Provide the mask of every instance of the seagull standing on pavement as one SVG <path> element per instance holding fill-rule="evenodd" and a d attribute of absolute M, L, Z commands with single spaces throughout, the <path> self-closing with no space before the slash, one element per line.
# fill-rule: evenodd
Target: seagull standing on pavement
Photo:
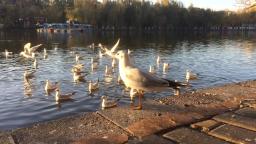
<path fill-rule="evenodd" d="M 115 56 L 119 61 L 119 70 L 120 76 L 124 83 L 126 87 L 128 87 L 137 91 L 138 93 L 139 98 L 139 102 L 138 107 L 134 108 L 137 109 L 142 109 L 142 106 L 141 99 L 145 92 L 159 91 L 168 90 L 171 88 L 175 90 L 179 90 L 181 86 L 185 86 L 187 84 L 182 84 L 182 83 L 165 79 L 158 77 L 147 72 L 145 72 L 136 67 L 130 62 L 130 58 L 127 51 L 121 50 L 123 51 L 118 51 Z"/>

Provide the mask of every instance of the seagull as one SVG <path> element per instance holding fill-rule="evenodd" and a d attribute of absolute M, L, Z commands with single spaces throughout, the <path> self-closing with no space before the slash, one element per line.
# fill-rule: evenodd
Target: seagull
<path fill-rule="evenodd" d="M 59 85 L 57 81 L 53 86 L 52 83 L 48 80 L 46 80 L 46 83 L 44 89 L 47 95 L 52 92 L 58 88 L 59 88 Z"/>
<path fill-rule="evenodd" d="M 101 97 L 102 101 L 101 105 L 102 109 L 103 110 L 107 108 L 110 108 L 118 106 L 117 105 L 118 100 L 109 100 L 107 96 L 103 96 Z"/>
<path fill-rule="evenodd" d="M 169 63 L 163 63 L 163 72 L 166 72 L 169 68 Z"/>
<path fill-rule="evenodd" d="M 95 48 L 95 44 L 93 42 L 90 46 L 89 44 L 89 48 L 95 49 L 93 48 Z"/>
<path fill-rule="evenodd" d="M 80 82 L 85 82 L 85 75 L 77 74 L 79 73 L 74 72 L 73 75 L 73 79 L 75 83 Z"/>
<path fill-rule="evenodd" d="M 48 56 L 47 51 L 44 47 L 44 56 L 43 54 L 45 60 L 46 59 L 47 59 Z"/>
<path fill-rule="evenodd" d="M 76 92 L 69 93 L 65 94 L 61 94 L 60 91 L 60 89 L 58 88 L 54 91 L 56 92 L 55 95 L 55 99 L 57 103 L 66 101 L 73 100 L 72 98 L 73 94 L 74 96 Z"/>
<path fill-rule="evenodd" d="M 91 58 L 91 67 L 92 71 L 98 67 L 98 63 L 93 60 L 95 59 Z"/>
<path fill-rule="evenodd" d="M 47 51 L 44 47 L 44 55 L 47 55 Z"/>
<path fill-rule="evenodd" d="M 7 59 L 10 55 L 14 54 L 11 52 L 9 52 L 6 48 L 5 50 L 4 54 Z"/>
<path fill-rule="evenodd" d="M 29 55 L 30 55 L 34 52 L 41 46 L 43 45 L 41 44 L 39 44 L 35 46 L 31 47 L 30 48 L 31 44 L 32 43 L 28 43 L 24 45 L 24 52 Z"/>
<path fill-rule="evenodd" d="M 108 67 L 108 65 L 106 65 L 105 70 L 105 76 L 109 76 L 112 75 L 113 71 L 111 67 Z"/>
<path fill-rule="evenodd" d="M 139 94 L 138 91 L 135 90 L 135 89 L 130 89 L 130 97 L 132 102 L 133 101 L 135 96 L 137 96 Z M 133 102 L 132 103 L 133 103 Z"/>
<path fill-rule="evenodd" d="M 36 59 L 34 59 L 33 65 L 36 70 L 38 68 L 38 64 Z"/>
<path fill-rule="evenodd" d="M 160 56 L 158 56 L 156 62 L 159 66 L 160 63 Z"/>
<path fill-rule="evenodd" d="M 75 59 L 76 63 L 79 63 L 80 56 L 77 54 L 76 53 Z"/>
<path fill-rule="evenodd" d="M 99 89 L 99 78 L 98 81 L 96 83 L 92 83 L 92 81 L 89 81 L 89 87 L 88 85 L 89 94 L 91 94 L 95 91 Z"/>
<path fill-rule="evenodd" d="M 112 68 L 115 68 L 117 66 L 116 59 L 114 57 L 112 60 L 111 66 L 112 64 Z"/>
<path fill-rule="evenodd" d="M 165 79 L 158 77 L 147 72 L 145 72 L 136 67 L 130 62 L 130 58 L 127 52 L 128 51 L 121 50 L 116 53 L 115 57 L 118 58 L 119 62 L 119 70 L 120 76 L 124 83 L 126 87 L 128 87 L 137 91 L 138 93 L 139 98 L 139 102 L 138 107 L 134 108 L 140 110 L 141 110 L 142 106 L 141 99 L 144 94 L 144 92 L 159 91 L 168 90 L 172 88 L 178 91 L 181 86 L 186 86 L 186 84 L 182 84 L 182 83 Z"/>
<path fill-rule="evenodd" d="M 85 72 L 82 71 L 82 70 L 84 66 L 83 64 L 78 64 L 74 65 L 71 71 L 74 73 L 80 74 Z"/>
<path fill-rule="evenodd" d="M 25 74 L 23 74 L 25 79 L 27 80 L 33 78 L 34 76 L 35 71 L 31 72 L 28 72 L 26 69 L 24 73 Z"/>
<path fill-rule="evenodd" d="M 100 49 L 99 51 L 99 58 L 102 58 L 103 54 Z"/>
<path fill-rule="evenodd" d="M 118 75 L 117 82 L 119 85 L 123 84 L 123 82 L 120 76 L 121 75 Z"/>
<path fill-rule="evenodd" d="M 149 73 L 153 74 L 157 73 L 156 72 L 154 67 L 150 65 L 149 72 Z"/>
<path fill-rule="evenodd" d="M 197 75 L 193 73 L 189 70 L 186 70 L 186 78 L 185 76 L 186 82 L 189 82 L 189 80 L 193 80 L 197 79 Z"/>
<path fill-rule="evenodd" d="M 23 51 L 21 53 L 20 51 L 20 56 L 22 56 L 29 59 L 34 59 L 35 57 L 35 53 L 33 52 L 30 54 L 27 53 Z"/>
<path fill-rule="evenodd" d="M 105 55 L 106 54 L 113 58 L 115 57 L 115 53 L 114 53 L 117 48 L 119 44 L 120 39 L 119 38 L 115 45 L 110 49 L 112 50 L 110 50 L 106 48 L 101 48 L 105 51 Z"/>
<path fill-rule="evenodd" d="M 132 52 L 129 48 L 128 50 L 128 54 L 129 56 Z"/>

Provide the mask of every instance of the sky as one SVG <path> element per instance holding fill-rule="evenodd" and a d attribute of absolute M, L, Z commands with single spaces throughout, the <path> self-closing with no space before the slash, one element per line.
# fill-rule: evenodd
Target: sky
<path fill-rule="evenodd" d="M 183 6 L 187 7 L 192 3 L 194 7 L 206 8 L 210 8 L 214 10 L 223 10 L 227 9 L 232 10 L 236 10 L 238 8 L 236 2 L 236 0 L 178 0 L 180 1 L 185 5 Z"/>

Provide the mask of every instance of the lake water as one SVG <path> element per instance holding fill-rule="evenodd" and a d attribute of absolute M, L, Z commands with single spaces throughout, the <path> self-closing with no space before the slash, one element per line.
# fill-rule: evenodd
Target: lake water
<path fill-rule="evenodd" d="M 198 80 L 191 81 L 192 88 L 187 89 L 183 89 L 183 92 L 201 88 L 210 87 L 223 84 L 242 81 L 256 78 L 256 33 L 209 33 L 205 34 L 193 33 L 184 34 L 140 33 L 87 33 L 57 34 L 37 33 L 33 31 L 7 31 L 5 32 L 0 32 L 0 53 L 7 49 L 14 53 L 13 57 L 6 58 L 1 54 L 0 59 L 0 130 L 6 130 L 30 125 L 37 122 L 50 120 L 81 113 L 95 111 L 100 108 L 100 98 L 103 94 L 113 98 L 120 98 L 120 105 L 125 105 L 129 104 L 129 99 L 128 92 L 124 91 L 124 87 L 116 84 L 118 69 L 115 67 L 115 73 L 110 77 L 105 77 L 104 74 L 105 65 L 111 65 L 111 58 L 105 57 L 98 59 L 99 66 L 97 70 L 91 73 L 90 64 L 90 58 L 98 56 L 98 48 L 92 49 L 87 46 L 93 43 L 97 44 L 100 43 L 110 48 L 120 36 L 119 49 L 128 49 L 132 50 L 132 56 L 137 66 L 147 71 L 150 65 L 156 65 L 156 58 L 159 54 L 161 58 L 161 62 L 168 62 L 171 68 L 165 73 L 162 72 L 162 65 L 157 67 L 157 76 L 184 81 L 186 68 L 198 74 Z M 19 54 L 23 49 L 23 44 L 30 42 L 34 45 L 41 43 L 44 45 L 38 50 L 37 57 L 39 65 L 34 77 L 31 81 L 31 95 L 27 95 L 24 87 L 23 74 L 25 69 L 32 69 L 32 61 L 20 57 Z M 85 70 L 88 74 L 86 79 L 96 81 L 99 77 L 100 83 L 100 90 L 93 95 L 88 95 L 88 83 L 74 83 L 72 78 L 71 69 L 75 62 L 75 56 L 74 52 L 82 56 L 81 63 L 85 64 Z M 59 81 L 61 84 L 61 89 L 62 93 L 76 91 L 75 100 L 57 105 L 53 96 L 45 96 L 44 89 L 45 79 L 53 81 Z M 172 91 L 168 92 L 154 93 L 145 94 L 147 98 L 164 97 L 172 95 Z M 46 48 L 48 52 L 48 59 L 42 58 L 43 48 Z"/>

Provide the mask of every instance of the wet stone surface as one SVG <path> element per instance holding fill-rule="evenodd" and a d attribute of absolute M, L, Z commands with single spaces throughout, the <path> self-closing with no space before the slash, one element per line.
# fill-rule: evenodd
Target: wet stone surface
<path fill-rule="evenodd" d="M 38 124 L 28 128 L 24 128 L 15 130 L 12 133 L 16 142 L 20 144 L 45 143 L 69 143 L 77 141 L 84 137 L 104 137 L 105 135 L 118 134 L 128 135 L 128 133 L 103 118 L 95 113 L 85 113 L 87 114 L 80 115 L 49 122 L 45 123 Z M 105 140 L 104 138 L 101 139 Z"/>
<path fill-rule="evenodd" d="M 252 118 L 256 119 L 256 109 L 247 107 L 245 108 L 240 109 L 234 112 L 237 114 L 243 116 Z"/>
<path fill-rule="evenodd" d="M 124 143 L 128 141 L 128 136 L 123 134 L 104 134 L 106 135 L 92 136 L 87 136 L 78 140 L 77 140 L 71 143 L 74 144 L 120 144 Z"/>
<path fill-rule="evenodd" d="M 214 120 L 208 120 L 204 121 L 192 124 L 191 125 L 192 128 L 198 129 L 202 131 L 207 132 L 221 125 L 223 123 L 218 122 Z"/>
<path fill-rule="evenodd" d="M 229 143 L 208 135 L 189 128 L 183 128 L 176 129 L 163 135 L 164 137 L 179 143 L 186 144 L 225 144 Z"/>
<path fill-rule="evenodd" d="M 240 127 L 251 130 L 256 131 L 256 119 L 252 118 L 239 115 L 235 114 L 230 112 L 231 113 L 227 113 L 216 116 L 213 119 L 217 121 L 218 121 L 232 125 Z"/>
<path fill-rule="evenodd" d="M 0 132 L 0 144 L 15 144 L 15 143 L 12 137 L 9 133 Z"/>
<path fill-rule="evenodd" d="M 128 107 L 119 107 L 111 109 L 100 111 L 98 113 L 107 119 L 138 137 L 144 137 L 153 134 L 162 130 L 171 128 L 175 127 L 179 125 L 188 124 L 199 120 L 200 119 L 204 118 L 203 116 L 197 113 L 193 112 L 189 112 L 180 107 L 164 105 L 152 100 L 145 100 L 143 106 L 143 110 L 135 110 L 131 109 Z"/>
<path fill-rule="evenodd" d="M 256 132 L 245 129 L 238 127 L 226 124 L 225 124 L 209 132 L 210 135 L 217 137 L 224 140 L 239 144 L 241 143 L 246 144 L 255 144 L 256 142 Z"/>
<path fill-rule="evenodd" d="M 129 140 L 126 144 L 157 144 L 155 143 L 160 144 L 175 144 L 175 143 L 171 141 L 160 136 L 154 135 L 149 135 L 151 136 L 147 136 L 141 139 L 133 139 Z"/>

